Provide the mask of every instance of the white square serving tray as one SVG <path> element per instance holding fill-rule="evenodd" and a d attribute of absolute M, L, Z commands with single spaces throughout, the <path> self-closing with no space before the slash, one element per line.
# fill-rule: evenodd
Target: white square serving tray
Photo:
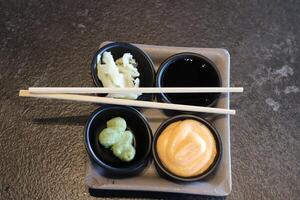
<path fill-rule="evenodd" d="M 143 173 L 135 177 L 122 179 L 113 179 L 101 176 L 98 169 L 88 161 L 85 182 L 88 187 L 93 189 L 124 190 L 152 191 L 203 195 L 220 196 L 227 196 L 231 191 L 232 186 L 231 175 L 230 137 L 230 115 L 207 115 L 206 119 L 210 121 L 216 128 L 219 132 L 222 140 L 223 148 L 223 155 L 219 166 L 215 174 L 206 180 L 190 183 L 177 183 L 161 178 L 156 172 L 153 161 L 149 167 L 145 169 Z M 174 54 L 182 52 L 192 52 L 204 55 L 213 61 L 217 66 L 221 75 L 223 87 L 229 87 L 230 79 L 230 56 L 227 50 L 219 48 L 201 48 L 181 47 L 159 46 L 154 45 L 134 44 L 135 45 L 147 53 L 153 61 L 157 70 L 159 66 L 165 59 Z M 154 134 L 158 126 L 169 117 L 164 115 L 162 111 L 155 109 L 146 109 L 142 111 L 148 120 Z M 226 93 L 221 95 L 221 96 L 216 107 L 225 108 L 229 108 L 229 93 Z M 109 43 L 110 42 L 103 42 L 101 47 Z"/>

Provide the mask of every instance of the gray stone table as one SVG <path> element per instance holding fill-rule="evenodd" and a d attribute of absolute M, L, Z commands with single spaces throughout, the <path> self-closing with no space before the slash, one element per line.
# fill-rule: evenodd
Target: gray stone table
<path fill-rule="evenodd" d="M 203 47 L 223 47 L 228 49 L 231 55 L 231 86 L 244 86 L 245 92 L 240 95 L 232 95 L 231 106 L 239 112 L 231 121 L 233 191 L 226 199 L 299 199 L 300 149 L 299 139 L 300 133 L 300 49 L 300 1 L 230 1 L 107 1 L 76 1 L 0 0 L 0 178 L 0 199 L 94 199 L 96 195 L 103 198 L 118 197 L 138 198 L 211 199 L 224 199 L 197 196 L 151 193 L 144 194 L 138 193 L 100 191 L 89 191 L 84 184 L 85 166 L 87 157 L 83 141 L 83 128 L 88 115 L 95 109 L 97 105 L 48 100 L 18 98 L 18 90 L 32 86 L 93 86 L 90 75 L 90 66 L 91 59 L 100 42 L 110 40 L 163 45 Z"/>

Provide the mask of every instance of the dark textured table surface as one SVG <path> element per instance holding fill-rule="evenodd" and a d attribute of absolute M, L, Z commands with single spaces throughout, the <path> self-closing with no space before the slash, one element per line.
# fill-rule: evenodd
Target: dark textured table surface
<path fill-rule="evenodd" d="M 75 1 L 1 0 L 0 5 L 0 127 L 0 199 L 93 199 L 89 191 L 84 184 L 85 166 L 87 157 L 83 141 L 83 128 L 88 115 L 95 109 L 96 105 L 60 101 L 19 98 L 17 90 L 31 86 L 93 86 L 89 67 L 92 57 L 100 42 L 110 40 L 162 45 L 205 47 L 223 47 L 228 49 L 231 55 L 231 86 L 244 86 L 245 92 L 240 95 L 232 95 L 231 106 L 237 109 L 238 114 L 232 117 L 231 126 L 233 190 L 227 199 L 299 199 L 300 157 L 300 91 L 300 49 L 300 1 L 142 1 Z M 212 198 L 183 195 L 172 195 L 119 192 L 92 192 L 93 196 L 112 197 L 216 199 Z"/>

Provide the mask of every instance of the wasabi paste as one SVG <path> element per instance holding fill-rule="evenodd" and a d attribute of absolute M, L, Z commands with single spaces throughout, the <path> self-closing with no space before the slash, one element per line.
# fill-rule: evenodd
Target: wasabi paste
<path fill-rule="evenodd" d="M 122 137 L 123 133 L 117 129 L 113 128 L 106 128 L 102 130 L 99 136 L 99 140 L 102 145 L 106 148 L 108 148 L 115 144 L 119 142 L 119 141 Z"/>
<path fill-rule="evenodd" d="M 106 122 L 107 128 L 103 129 L 100 133 L 99 136 L 99 140 L 100 144 L 104 146 L 106 148 L 110 148 L 113 152 L 113 154 L 121 160 L 127 162 L 131 161 L 134 157 L 136 152 L 134 147 L 133 144 L 134 136 L 132 132 L 128 130 L 126 130 L 127 126 L 126 122 L 123 118 L 119 117 L 115 117 Z"/>
<path fill-rule="evenodd" d="M 123 118 L 119 117 L 114 117 L 116 118 L 111 119 L 108 121 L 107 121 L 106 125 L 107 123 L 107 127 L 114 128 L 118 129 L 123 132 L 125 131 L 127 126 L 126 122 Z"/>

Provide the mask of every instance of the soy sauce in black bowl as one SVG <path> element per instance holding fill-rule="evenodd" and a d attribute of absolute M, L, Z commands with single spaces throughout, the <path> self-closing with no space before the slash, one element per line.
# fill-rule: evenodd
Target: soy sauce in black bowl
<path fill-rule="evenodd" d="M 181 54 L 176 54 L 170 57 L 162 63 L 157 73 L 156 82 L 156 87 L 221 87 L 222 83 L 220 74 L 216 66 L 212 61 L 205 57 L 201 55 L 193 53 L 179 53 Z M 182 104 L 198 106 L 203 106 L 210 107 L 215 105 L 221 93 L 165 93 L 167 94 L 162 93 L 158 95 L 158 100 L 168 103 Z M 171 114 L 173 113 L 167 112 L 166 114 Z"/>

